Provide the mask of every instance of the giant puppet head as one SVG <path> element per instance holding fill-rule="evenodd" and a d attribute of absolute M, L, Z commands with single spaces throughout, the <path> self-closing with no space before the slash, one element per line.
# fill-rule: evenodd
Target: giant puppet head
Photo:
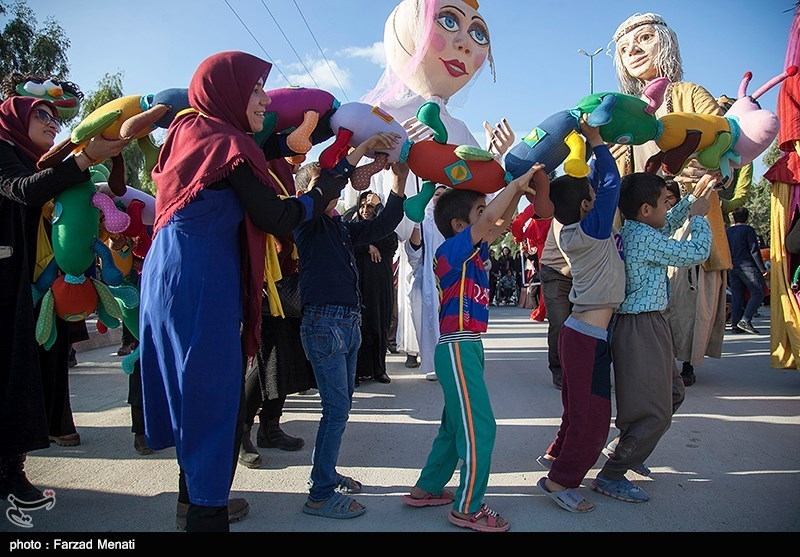
<path fill-rule="evenodd" d="M 410 92 L 428 99 L 435 96 L 447 100 L 467 85 L 475 76 L 488 60 L 493 69 L 489 31 L 488 27 L 478 11 L 478 0 L 403 0 L 392 12 L 387 20 L 384 35 L 384 42 L 387 59 L 387 72 L 384 76 L 383 93 L 380 98 L 368 101 L 373 103 L 400 97 Z"/>
<path fill-rule="evenodd" d="M 613 40 L 616 44 L 614 61 L 621 92 L 630 95 L 639 96 L 648 82 L 665 76 L 671 82 L 679 82 L 683 76 L 682 63 L 677 36 L 660 15 L 651 13 L 633 15 L 620 24 L 614 35 Z"/>

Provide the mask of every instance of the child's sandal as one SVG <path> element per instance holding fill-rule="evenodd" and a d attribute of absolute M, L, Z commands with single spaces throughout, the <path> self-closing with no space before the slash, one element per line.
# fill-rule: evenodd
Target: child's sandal
<path fill-rule="evenodd" d="M 451 512 L 448 517 L 449 521 L 455 525 L 462 527 L 471 529 L 482 532 L 505 532 L 510 528 L 510 524 L 506 521 L 495 511 L 491 509 L 485 504 L 475 513 L 465 518 L 458 517 Z M 485 523 L 479 522 L 485 518 Z"/>

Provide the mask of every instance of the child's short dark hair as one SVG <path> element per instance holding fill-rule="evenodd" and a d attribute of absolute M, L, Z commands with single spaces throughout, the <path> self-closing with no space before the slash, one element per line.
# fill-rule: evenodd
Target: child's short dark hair
<path fill-rule="evenodd" d="M 321 168 L 318 162 L 313 162 L 302 166 L 298 170 L 295 175 L 295 190 L 299 193 L 306 193 L 308 190 L 312 181 L 320 175 Z"/>
<path fill-rule="evenodd" d="M 581 205 L 584 200 L 591 200 L 590 192 L 591 188 L 591 184 L 587 178 L 578 178 L 567 175 L 563 175 L 553 180 L 550 186 L 550 199 L 555 207 L 554 216 L 559 223 L 566 226 L 579 222 L 581 219 Z"/>
<path fill-rule="evenodd" d="M 627 175 L 622 178 L 619 204 L 619 208 L 625 218 L 629 220 L 636 220 L 640 209 L 645 203 L 654 207 L 656 206 L 663 190 L 667 187 L 666 181 L 661 177 L 655 174 L 642 172 Z"/>
<path fill-rule="evenodd" d="M 731 215 L 734 223 L 743 224 L 748 222 L 749 216 L 749 210 L 745 207 L 740 207 L 732 211 Z"/>
<path fill-rule="evenodd" d="M 434 221 L 439 231 L 446 239 L 455 236 L 451 222 L 455 217 L 469 223 L 470 213 L 476 200 L 481 199 L 485 199 L 485 194 L 471 190 L 449 189 L 441 195 L 436 204 L 434 211 Z"/>

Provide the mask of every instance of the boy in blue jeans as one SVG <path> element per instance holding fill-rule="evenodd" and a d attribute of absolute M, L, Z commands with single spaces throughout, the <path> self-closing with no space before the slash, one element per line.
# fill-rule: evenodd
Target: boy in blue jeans
<path fill-rule="evenodd" d="M 714 175 L 706 174 L 698 183 L 693 193 L 686 196 L 669 211 L 667 206 L 668 191 L 664 179 L 654 174 L 634 173 L 623 178 L 619 207 L 626 220 L 621 232 L 625 257 L 626 283 L 625 298 L 618 310 L 611 347 L 614 363 L 617 415 L 614 426 L 620 431 L 619 440 L 612 455 L 595 478 L 591 489 L 624 502 L 639 503 L 649 501 L 648 494 L 625 477 L 626 472 L 641 467 L 671 424 L 673 409 L 673 377 L 676 370 L 671 327 L 662 312 L 667 308 L 669 298 L 668 267 L 688 267 L 700 264 L 709 257 L 711 245 L 711 229 L 705 217 L 709 207 L 708 196 L 713 190 Z M 689 230 L 690 238 L 684 241 L 672 239 L 671 235 L 685 222 L 688 214 L 690 219 Z"/>
<path fill-rule="evenodd" d="M 563 227 L 560 233 L 560 246 L 569 262 L 573 278 L 569 299 L 573 306 L 572 312 L 561 328 L 558 343 L 559 360 L 562 366 L 562 422 L 555 438 L 545 454 L 536 460 L 550 470 L 548 475 L 540 479 L 537 486 L 560 506 L 569 512 L 584 513 L 594 510 L 594 505 L 576 490 L 598 458 L 607 438 L 611 420 L 610 351 L 610 323 L 614 311 L 625 298 L 625 269 L 613 230 L 613 224 L 619 197 L 620 179 L 615 161 L 602 139 L 598 130 L 581 121 L 581 130 L 592 148 L 595 159 L 593 173 L 587 178 L 578 178 L 567 175 L 558 178 L 552 183 L 550 196 L 555 208 L 555 218 Z"/>
<path fill-rule="evenodd" d="M 361 341 L 361 297 L 353 246 L 373 243 L 393 233 L 403 217 L 403 201 L 408 168 L 403 164 L 393 164 L 394 184 L 384 209 L 376 219 L 356 222 L 345 222 L 333 213 L 338 200 L 333 200 L 320 218 L 301 225 L 295 231 L 300 267 L 300 287 L 303 312 L 301 327 L 301 340 L 307 356 L 312 365 L 322 403 L 322 413 L 314 450 L 310 494 L 302 509 L 305 514 L 333 518 L 351 518 L 363 514 L 367 508 L 336 489 L 358 494 L 363 486 L 355 480 L 338 474 L 336 467 L 343 434 L 349 417 L 355 385 L 357 357 Z M 358 146 L 336 169 L 348 176 L 365 152 L 372 150 L 390 150 L 397 142 L 399 135 L 379 133 Z M 303 190 L 314 185 L 321 172 L 319 165 L 314 163 L 302 167 L 296 176 L 297 188 Z"/>
<path fill-rule="evenodd" d="M 440 297 L 440 338 L 435 350 L 434 364 L 439 383 L 444 393 L 445 403 L 439 431 L 417 483 L 403 499 L 404 503 L 416 507 L 453 504 L 448 519 L 455 525 L 475 530 L 501 532 L 509 529 L 510 524 L 482 502 L 488 483 L 496 426 L 484 378 L 484 356 L 481 334 L 488 329 L 489 279 L 483 263 L 489 258 L 488 245 L 505 232 L 522 195 L 535 192 L 529 184 L 534 173 L 543 170 L 543 165 L 535 165 L 529 172 L 508 184 L 487 206 L 485 194 L 467 190 L 448 190 L 439 198 L 434 211 L 435 224 L 446 240 L 436 251 L 434 263 Z M 460 473 L 460 484 L 455 495 L 443 489 L 454 473 L 459 460 L 463 461 Z"/>

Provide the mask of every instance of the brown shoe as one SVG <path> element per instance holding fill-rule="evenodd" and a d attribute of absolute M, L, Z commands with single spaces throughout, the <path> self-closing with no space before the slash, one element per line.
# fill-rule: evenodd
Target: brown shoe
<path fill-rule="evenodd" d="M 50 442 L 54 442 L 58 445 L 67 447 L 76 446 L 80 445 L 81 441 L 80 436 L 76 431 L 76 433 L 60 436 L 49 436 Z"/>
<path fill-rule="evenodd" d="M 227 503 L 229 523 L 234 523 L 240 521 L 248 515 L 250 509 L 249 504 L 244 498 L 231 498 Z M 176 528 L 181 531 L 185 531 L 186 527 L 189 504 L 182 503 L 178 502 L 176 513 Z"/>

